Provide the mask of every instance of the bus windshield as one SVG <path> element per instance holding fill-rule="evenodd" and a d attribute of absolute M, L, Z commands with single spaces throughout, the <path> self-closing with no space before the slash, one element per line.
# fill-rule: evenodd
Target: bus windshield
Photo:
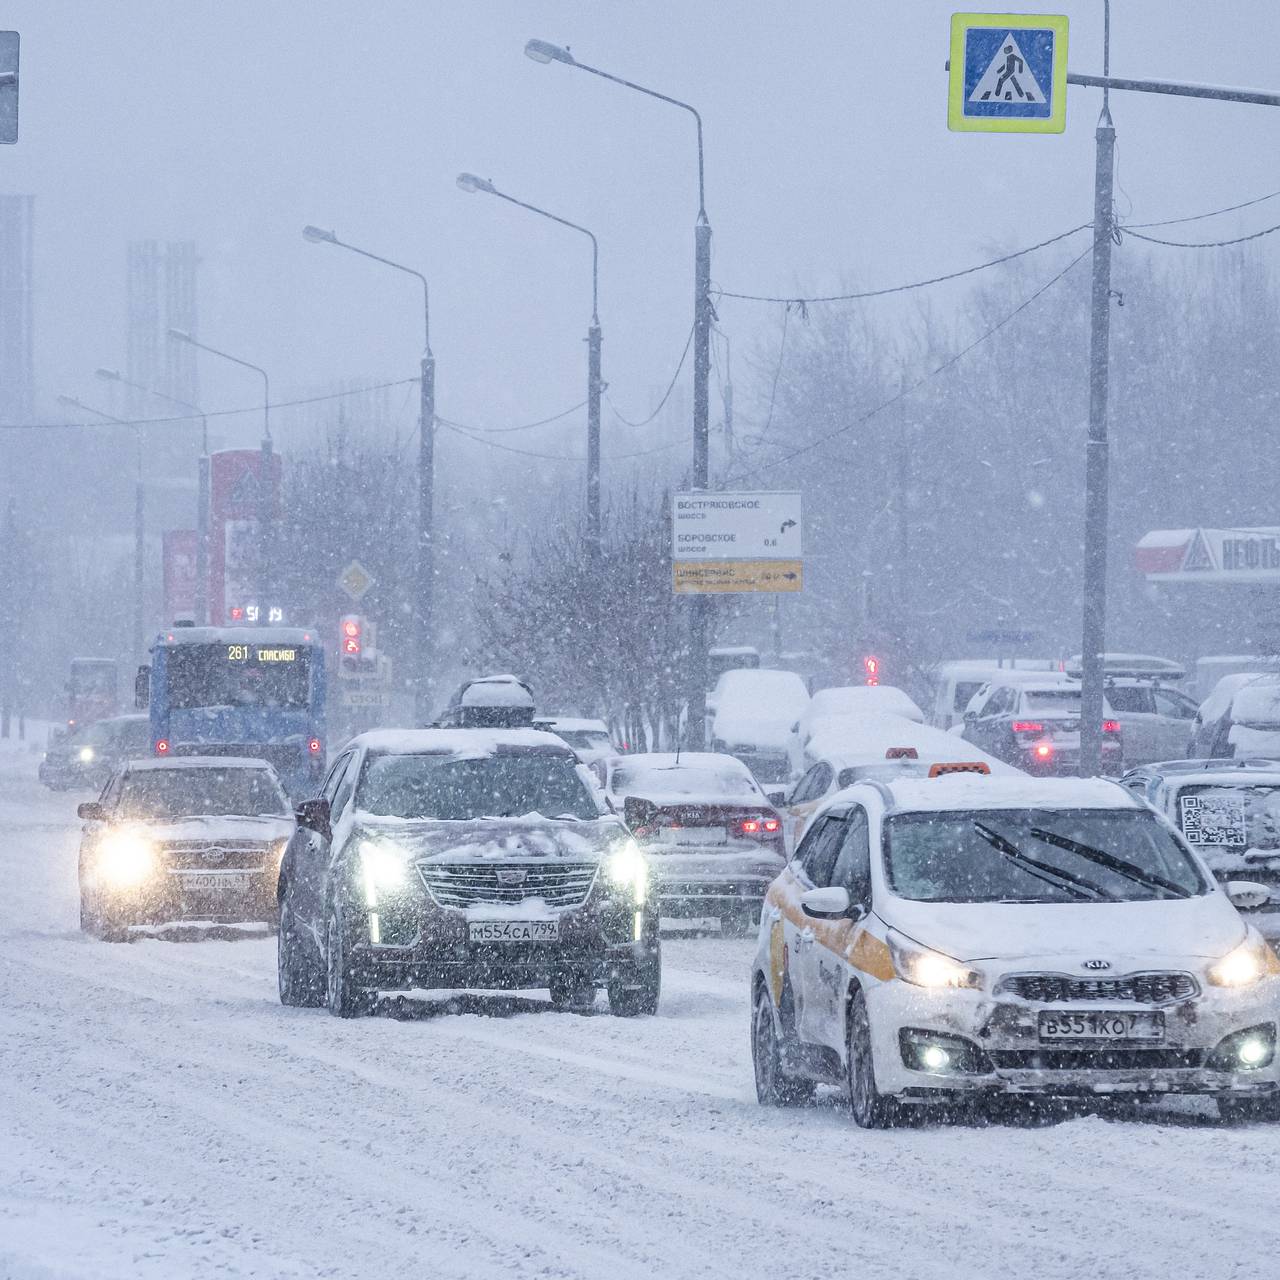
<path fill-rule="evenodd" d="M 166 650 L 167 704 L 173 710 L 219 707 L 254 707 L 305 709 L 309 701 L 310 652 L 300 647 L 218 642 L 210 644 L 181 644 Z"/>

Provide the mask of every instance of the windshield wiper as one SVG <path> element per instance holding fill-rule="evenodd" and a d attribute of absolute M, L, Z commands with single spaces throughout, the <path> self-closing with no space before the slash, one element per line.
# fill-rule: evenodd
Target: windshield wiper
<path fill-rule="evenodd" d="M 1189 898 L 1191 894 L 1189 890 L 1152 872 L 1148 872 L 1125 860 L 1098 849 L 1057 833 L 1038 828 L 1031 828 L 1030 835 L 1048 844 L 1068 851 L 1117 873 L 1137 883 L 1161 890 L 1180 898 Z"/>
<path fill-rule="evenodd" d="M 1031 857 L 998 832 L 977 821 L 973 821 L 971 826 L 994 848 L 1031 876 L 1053 887 L 1073 895 L 1078 899 L 1089 900 L 1090 896 L 1109 899 L 1113 896 L 1100 886 L 1066 871 Z"/>

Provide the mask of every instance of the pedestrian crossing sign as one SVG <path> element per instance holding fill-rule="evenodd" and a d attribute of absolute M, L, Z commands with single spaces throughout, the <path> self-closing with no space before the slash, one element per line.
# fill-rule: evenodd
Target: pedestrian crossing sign
<path fill-rule="evenodd" d="M 1065 129 L 1068 17 L 1061 15 L 958 13 L 952 15 L 948 119 L 949 128 L 956 131 L 1061 132 Z"/>

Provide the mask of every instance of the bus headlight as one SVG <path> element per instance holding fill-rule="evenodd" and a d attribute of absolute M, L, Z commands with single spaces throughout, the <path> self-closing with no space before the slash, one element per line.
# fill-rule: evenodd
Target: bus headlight
<path fill-rule="evenodd" d="M 358 849 L 366 904 L 371 910 L 377 907 L 380 895 L 397 893 L 403 890 L 408 882 L 408 868 L 404 852 L 395 846 L 366 840 L 361 842 Z"/>
<path fill-rule="evenodd" d="M 96 861 L 98 875 L 112 887 L 121 889 L 135 887 L 143 883 L 154 873 L 156 866 L 156 849 L 153 843 L 137 833 L 118 832 L 107 836 L 99 845 Z"/>
<path fill-rule="evenodd" d="M 644 903 L 647 890 L 648 866 L 635 841 L 629 838 L 609 858 L 606 864 L 606 872 L 610 882 L 616 889 L 629 890 L 636 905 Z"/>

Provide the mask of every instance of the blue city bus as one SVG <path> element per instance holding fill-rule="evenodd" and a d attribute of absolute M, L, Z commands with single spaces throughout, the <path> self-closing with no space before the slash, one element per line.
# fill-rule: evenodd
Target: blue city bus
<path fill-rule="evenodd" d="M 208 755 L 244 756 L 265 759 L 273 765 L 291 796 L 306 797 L 317 791 L 325 769 L 325 653 L 312 629 L 277 627 L 186 627 L 163 631 L 152 646 L 148 684 L 151 742 L 155 756 Z"/>

